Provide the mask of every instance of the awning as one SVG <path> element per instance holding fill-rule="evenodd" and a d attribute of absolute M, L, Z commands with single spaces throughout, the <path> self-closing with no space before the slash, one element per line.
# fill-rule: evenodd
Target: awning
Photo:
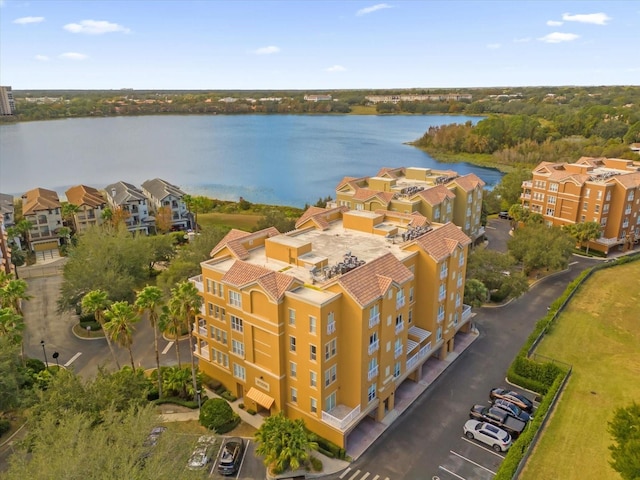
<path fill-rule="evenodd" d="M 253 387 L 251 387 L 246 394 L 246 397 L 254 401 L 258 404 L 269 410 L 274 402 L 275 399 L 262 392 L 258 390 Z"/>

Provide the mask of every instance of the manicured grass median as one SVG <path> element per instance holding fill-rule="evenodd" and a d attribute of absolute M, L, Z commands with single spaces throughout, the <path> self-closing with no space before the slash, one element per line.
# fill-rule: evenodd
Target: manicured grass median
<path fill-rule="evenodd" d="M 520 480 L 564 480 L 615 479 L 620 477 L 609 465 L 609 450 L 612 440 L 607 431 L 607 424 L 617 407 L 625 407 L 640 398 L 640 281 L 640 260 L 635 262 L 597 272 L 585 283 L 536 352 L 572 364 L 573 373 L 557 407 L 523 473 Z"/>

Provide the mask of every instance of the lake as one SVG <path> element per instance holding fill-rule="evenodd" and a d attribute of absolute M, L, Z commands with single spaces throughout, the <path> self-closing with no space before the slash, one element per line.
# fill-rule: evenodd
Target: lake
<path fill-rule="evenodd" d="M 320 197 L 335 196 L 335 187 L 344 176 L 372 176 L 382 167 L 414 166 L 457 170 L 460 174 L 475 173 L 490 186 L 497 184 L 502 175 L 499 171 L 464 163 L 442 164 L 420 150 L 405 144 L 422 136 L 430 126 L 479 121 L 479 117 L 449 116 L 302 116 L 298 115 L 176 116 L 160 116 L 85 118 L 0 125 L 0 192 L 19 195 L 32 188 L 41 187 L 55 190 L 61 194 L 70 186 L 82 183 L 98 188 L 122 180 L 138 186 L 147 179 L 159 177 L 179 186 L 188 193 L 235 201 L 241 196 L 250 202 L 301 207 L 315 203 Z"/>

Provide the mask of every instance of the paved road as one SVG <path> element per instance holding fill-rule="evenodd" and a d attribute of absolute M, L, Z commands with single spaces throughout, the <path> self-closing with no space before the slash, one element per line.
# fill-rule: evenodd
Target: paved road
<path fill-rule="evenodd" d="M 423 480 L 438 476 L 441 480 L 472 479 L 491 479 L 502 459 L 462 438 L 462 426 L 468 418 L 468 411 L 473 404 L 488 402 L 488 393 L 492 387 L 505 385 L 506 370 L 539 319 L 546 313 L 547 306 L 563 292 L 567 284 L 583 270 L 598 261 L 575 257 L 569 270 L 542 280 L 525 295 L 503 307 L 477 309 L 475 320 L 481 335 L 460 357 L 376 442 L 362 457 L 352 464 L 349 471 L 331 478 L 346 480 L 363 480 L 378 475 L 380 480 Z M 447 473 L 443 466 L 454 474 Z"/>

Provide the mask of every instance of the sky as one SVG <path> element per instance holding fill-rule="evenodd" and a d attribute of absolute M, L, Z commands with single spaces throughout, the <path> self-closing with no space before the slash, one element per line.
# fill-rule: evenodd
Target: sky
<path fill-rule="evenodd" d="M 608 1 L 480 1 L 335 1 L 313 0 L 261 1 L 34 0 L 0 0 L 0 83 L 16 90 L 43 89 L 253 90 L 306 90 L 438 88 L 587 85 L 640 85 L 640 0 Z"/>

